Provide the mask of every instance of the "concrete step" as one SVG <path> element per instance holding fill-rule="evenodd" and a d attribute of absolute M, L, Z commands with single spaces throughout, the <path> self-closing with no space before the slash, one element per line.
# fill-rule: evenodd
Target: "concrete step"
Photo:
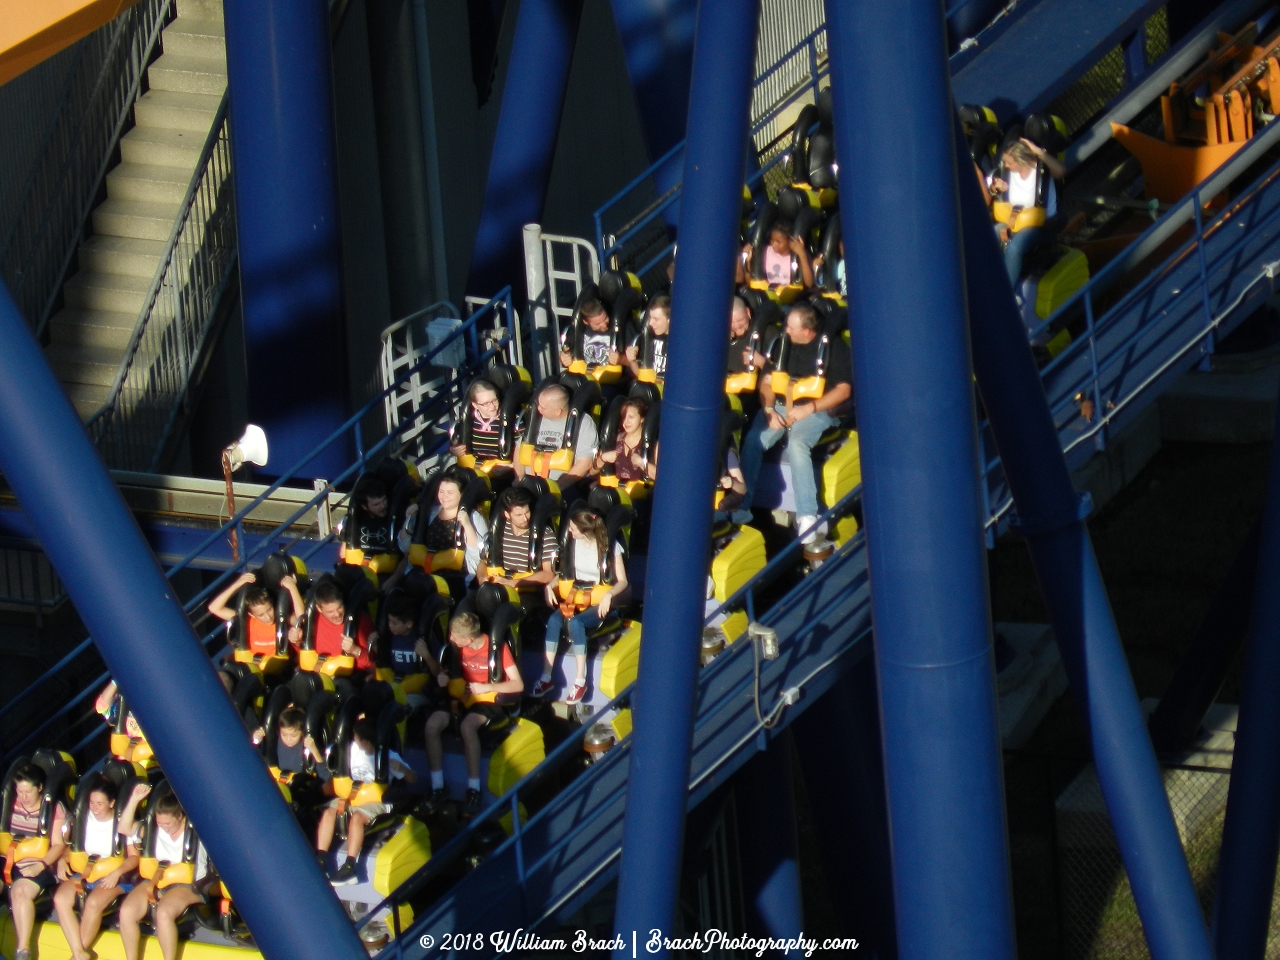
<path fill-rule="evenodd" d="M 132 313 L 69 307 L 56 314 L 50 321 L 51 345 L 67 348 L 88 347 L 105 348 L 121 352 L 127 347 L 137 320 L 137 312 Z"/>
<path fill-rule="evenodd" d="M 198 56 L 182 53 L 165 53 L 147 69 L 150 88 L 182 92 L 221 95 L 227 83 L 225 60 L 221 58 Z"/>
<path fill-rule="evenodd" d="M 182 19 L 205 20 L 213 20 L 219 23 L 223 22 L 223 5 L 222 0 L 177 0 L 177 16 Z"/>
<path fill-rule="evenodd" d="M 123 163 L 116 166 L 107 176 L 108 196 L 113 199 L 179 204 L 184 198 L 194 171 L 186 167 L 172 167 L 150 164 Z"/>
<path fill-rule="evenodd" d="M 70 278 L 64 286 L 64 295 L 67 306 L 93 310 L 111 311 L 138 316 L 142 309 L 151 285 L 151 279 L 126 275 L 81 271 Z"/>
<path fill-rule="evenodd" d="M 110 197 L 93 211 L 92 219 L 94 232 L 98 234 L 162 241 L 167 241 L 178 213 L 178 203 L 156 203 L 133 200 L 118 200 Z"/>
<path fill-rule="evenodd" d="M 82 271 L 96 271 L 140 277 L 149 282 L 154 275 L 165 247 L 165 241 L 105 235 L 91 235 L 79 248 L 79 266 Z"/>
<path fill-rule="evenodd" d="M 136 126 L 188 131 L 207 135 L 221 99 L 221 91 L 217 94 L 196 93 L 168 90 L 152 89 L 143 95 L 135 104 L 135 118 Z"/>
<path fill-rule="evenodd" d="M 164 28 L 162 39 L 164 53 L 177 53 L 214 59 L 225 57 L 225 46 L 224 27 L 221 20 L 181 16 Z"/>
<path fill-rule="evenodd" d="M 95 414 L 106 402 L 109 396 L 109 387 L 103 386 L 63 381 L 64 391 L 75 407 L 82 420 L 87 420 Z"/>
<path fill-rule="evenodd" d="M 70 346 L 52 344 L 46 350 L 46 356 L 59 379 L 65 382 L 111 387 L 124 356 L 123 348 L 84 345 Z"/>
<path fill-rule="evenodd" d="M 135 126 L 120 139 L 121 158 L 124 162 L 186 168 L 188 179 L 194 170 L 208 135 L 208 126 L 202 131 L 183 130 L 155 127 L 141 127 Z"/>

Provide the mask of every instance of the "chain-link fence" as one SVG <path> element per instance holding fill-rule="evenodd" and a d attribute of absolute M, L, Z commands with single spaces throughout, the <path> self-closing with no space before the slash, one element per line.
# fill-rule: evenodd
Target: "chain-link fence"
<path fill-rule="evenodd" d="M 1006 756 L 1011 846 L 1020 953 L 1023 960 L 1146 960 L 1151 957 L 1093 764 L 1079 760 L 1017 753 Z M 1186 854 L 1199 901 L 1207 923 L 1214 894 L 1230 770 L 1215 767 L 1168 765 L 1161 768 L 1175 823 Z M 1280 913 L 1274 907 L 1266 957 L 1280 959 Z"/>

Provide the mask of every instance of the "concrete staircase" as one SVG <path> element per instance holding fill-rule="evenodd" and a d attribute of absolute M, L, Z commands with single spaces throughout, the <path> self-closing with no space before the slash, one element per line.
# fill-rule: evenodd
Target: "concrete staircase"
<path fill-rule="evenodd" d="M 78 249 L 78 270 L 64 285 L 64 309 L 51 318 L 47 357 L 80 415 L 87 419 L 105 403 L 140 315 L 227 83 L 221 0 L 177 0 L 177 17 L 162 31 L 162 54 L 147 70 L 149 90 L 135 103 L 135 126 L 120 139 L 121 162 L 106 176 L 107 199 L 92 212 L 92 233 Z"/>

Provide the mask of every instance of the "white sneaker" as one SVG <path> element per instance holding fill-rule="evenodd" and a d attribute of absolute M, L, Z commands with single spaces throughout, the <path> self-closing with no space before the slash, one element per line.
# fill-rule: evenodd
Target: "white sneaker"
<path fill-rule="evenodd" d="M 816 515 L 797 515 L 796 522 L 796 530 L 804 545 L 809 545 L 820 539 L 825 539 L 827 528 L 826 522 L 819 524 L 815 527 Z"/>

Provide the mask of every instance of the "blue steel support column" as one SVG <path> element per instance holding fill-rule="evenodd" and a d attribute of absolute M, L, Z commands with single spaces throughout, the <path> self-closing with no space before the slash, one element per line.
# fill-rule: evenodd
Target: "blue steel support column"
<path fill-rule="evenodd" d="M 1280 420 L 1276 420 L 1268 492 L 1261 522 L 1251 620 L 1248 633 L 1244 679 L 1219 865 L 1212 929 L 1217 960 L 1261 960 L 1266 949 L 1280 840 L 1280 698 L 1275 694 L 1280 680 L 1280 536 Z"/>
<path fill-rule="evenodd" d="M 468 295 L 489 296 L 506 284 L 522 289 L 517 281 L 523 266 L 522 230 L 525 224 L 540 221 L 545 201 L 582 8 L 582 0 L 521 0 L 489 167 L 482 210 L 471 259 L 466 287 Z"/>
<path fill-rule="evenodd" d="M 271 464 L 286 468 L 310 452 L 340 427 L 347 417 L 346 333 L 342 315 L 341 261 L 328 6 L 325 0 L 225 0 L 224 9 L 240 269 L 249 391 L 249 419 L 265 428 L 271 445 Z M 302 475 L 311 477 L 336 476 L 349 462 L 348 451 L 337 443 L 310 463 Z"/>
<path fill-rule="evenodd" d="M 966 284 L 973 337 L 975 373 L 1055 633 L 1073 691 L 1086 722 L 1101 787 L 1154 960 L 1210 960 L 1209 945 L 1195 893 L 1087 530 L 1081 498 L 1075 494 L 1011 289 L 971 164 L 966 161 L 960 178 L 965 237 Z M 957 150 L 966 150 L 958 122 L 954 126 Z"/>
<path fill-rule="evenodd" d="M 739 857 L 747 916 L 747 931 L 756 936 L 787 940 L 798 938 L 804 929 L 791 760 L 791 737 L 789 728 L 774 739 L 766 750 L 756 754 L 735 777 L 734 785 Z M 770 955 L 783 956 L 780 951 Z"/>
<path fill-rule="evenodd" d="M 651 162 L 655 161 L 684 138 L 688 112 L 697 0 L 611 0 L 614 19 L 624 50 L 628 71 Z"/>
<path fill-rule="evenodd" d="M 255 750 L 180 605 L 43 356 L 6 288 L 0 283 L 0 352 L 9 367 L 0 381 L 0 468 L 34 527 L 109 668 L 144 727 L 162 765 L 268 960 L 293 960 L 300 955 L 323 960 L 349 960 L 366 955 L 331 888 L 318 871 L 310 847 Z"/>
<path fill-rule="evenodd" d="M 641 649 L 615 928 L 629 944 L 614 955 L 630 957 L 632 930 L 643 941 L 651 928 L 670 933 L 675 915 L 688 785 L 698 646 L 704 612 L 704 580 L 709 560 L 713 487 L 717 468 L 714 442 L 671 444 L 658 476 L 651 529 L 651 556 L 661 557 L 665 568 L 682 572 L 681 577 L 649 579 L 645 597 L 645 633 Z M 674 437 L 711 438 L 717 435 L 723 403 L 722 371 L 726 360 L 743 169 L 758 0 L 702 0 L 699 6 L 686 161 L 686 198 L 681 216 L 681 263 L 674 283 L 672 328 L 663 407 L 664 429 Z"/>
<path fill-rule="evenodd" d="M 977 436 L 965 306 L 951 100 L 942 9 L 936 0 L 904 0 L 893 5 L 827 0 L 843 231 L 849 287 L 859 438 L 862 450 L 864 502 L 891 843 L 898 949 L 902 959 L 1011 960 L 1015 954 L 991 626 L 989 616 Z M 910 103 L 910 123 L 893 111 L 865 109 L 867 104 Z"/>

